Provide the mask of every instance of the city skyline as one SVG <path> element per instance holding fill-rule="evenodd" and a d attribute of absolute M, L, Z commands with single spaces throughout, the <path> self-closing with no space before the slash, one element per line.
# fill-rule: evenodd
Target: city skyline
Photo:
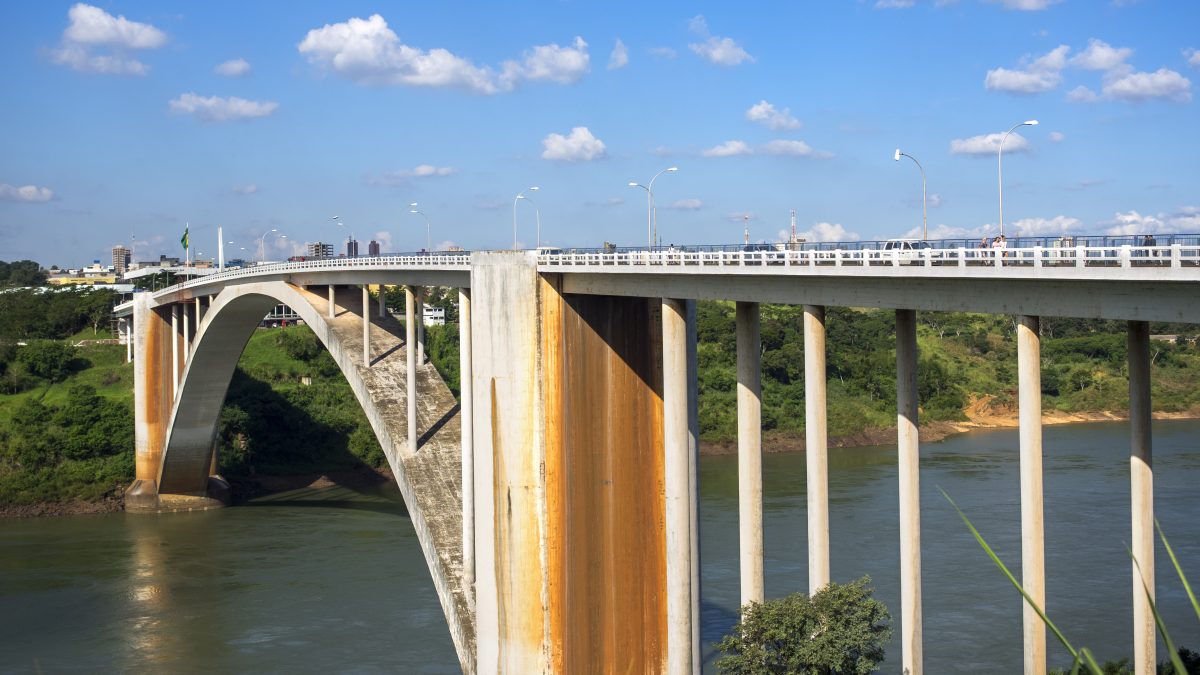
<path fill-rule="evenodd" d="M 50 3 L 2 8 L 9 105 L 0 114 L 8 131 L 0 146 L 0 259 L 28 258 L 64 266 L 107 256 L 114 245 L 132 246 L 134 261 L 178 254 L 185 224 L 204 257 L 216 257 L 216 226 L 250 253 L 273 227 L 288 237 L 267 240 L 267 258 L 304 253 L 306 242 L 380 241 L 384 252 L 425 248 L 425 222 L 408 208 L 416 201 L 432 223 L 434 247 L 503 248 L 511 247 L 513 197 L 536 184 L 543 243 L 568 246 L 645 245 L 646 195 L 629 187 L 672 165 L 681 169 L 655 183 L 658 229 L 665 243 L 739 242 L 746 216 L 755 242 L 781 239 L 792 208 L 807 239 L 844 240 L 921 236 L 921 182 L 915 167 L 892 159 L 896 147 L 920 160 L 928 174 L 930 237 L 998 234 L 995 142 L 1002 132 L 1025 119 L 1040 119 L 1040 125 L 1011 134 L 1004 148 L 1005 228 L 1011 234 L 1200 232 L 1200 204 L 1193 80 L 1200 71 L 1195 3 L 883 0 L 810 7 L 763 8 L 534 5 L 502 9 L 461 5 L 406 7 L 389 3 L 296 3 L 285 13 L 230 4 L 167 6 L 144 2 Z M 518 239 L 527 247 L 535 242 L 533 210 L 520 206 Z"/>

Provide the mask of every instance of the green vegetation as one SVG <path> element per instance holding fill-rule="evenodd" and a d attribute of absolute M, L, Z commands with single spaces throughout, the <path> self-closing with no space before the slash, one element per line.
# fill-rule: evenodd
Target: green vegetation
<path fill-rule="evenodd" d="M 11 262 L 0 261 L 0 287 L 10 286 L 15 287 L 33 287 L 45 285 L 48 275 L 46 271 L 41 269 L 40 265 L 36 262 L 31 260 L 20 260 Z"/>
<path fill-rule="evenodd" d="M 750 603 L 743 608 L 740 620 L 716 647 L 725 654 L 716 664 L 720 672 L 740 675 L 762 675 L 790 673 L 814 675 L 864 675 L 874 671 L 884 658 L 884 646 L 891 636 L 890 617 L 884 604 L 873 598 L 869 576 L 844 585 L 832 583 L 810 596 L 800 593 L 762 603 Z"/>
<path fill-rule="evenodd" d="M 132 476 L 132 370 L 118 345 L 70 346 L 107 324 L 113 296 L 107 291 L 42 292 L 22 289 L 0 292 L 0 503 L 98 497 Z M 344 377 L 310 329 L 302 327 L 256 331 L 239 361 L 220 421 L 221 471 L 230 478 L 267 474 L 293 474 L 386 464 L 381 450 Z M 964 419 L 964 408 L 983 398 L 1002 409 L 1016 399 L 1014 326 L 1009 316 L 921 313 L 919 379 L 923 421 Z M 894 312 L 829 308 L 827 318 L 828 425 L 831 435 L 842 436 L 895 425 Z M 1071 412 L 1126 409 L 1127 403 L 1124 322 L 1046 320 L 1042 328 L 1044 409 Z M 804 398 L 802 309 L 788 306 L 762 306 L 763 423 L 769 437 L 795 437 L 803 434 Z M 730 441 L 736 434 L 734 304 L 703 301 L 698 308 L 699 407 L 702 437 L 707 442 Z M 1156 410 L 1183 411 L 1200 409 L 1200 349 L 1187 340 L 1197 328 L 1154 325 L 1151 332 L 1183 335 L 1179 343 L 1153 342 L 1153 400 Z M 427 327 L 427 351 L 455 396 L 459 388 L 458 325 Z M 125 430 L 104 426 L 113 443 L 100 443 L 93 425 L 73 423 L 84 399 L 125 421 Z M 432 289 L 427 302 L 447 308 L 449 321 L 455 321 L 452 290 Z M 395 311 L 404 311 L 403 289 L 388 289 L 384 300 Z"/>

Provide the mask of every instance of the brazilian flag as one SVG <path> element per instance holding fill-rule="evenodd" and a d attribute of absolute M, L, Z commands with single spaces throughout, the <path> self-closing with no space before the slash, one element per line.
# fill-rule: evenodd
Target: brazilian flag
<path fill-rule="evenodd" d="M 188 226 L 185 226 L 185 230 L 182 236 L 180 241 L 182 246 L 186 250 L 190 248 L 189 241 Z"/>

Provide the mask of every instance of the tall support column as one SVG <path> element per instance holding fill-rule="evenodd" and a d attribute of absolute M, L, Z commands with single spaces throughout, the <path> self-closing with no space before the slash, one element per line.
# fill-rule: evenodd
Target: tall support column
<path fill-rule="evenodd" d="M 679 300 L 662 298 L 663 362 L 663 423 L 666 542 L 667 625 L 667 673 L 674 675 L 692 673 L 699 665 L 693 663 L 691 540 L 691 510 L 689 426 L 688 412 L 687 325 L 685 303 Z"/>
<path fill-rule="evenodd" d="M 809 594 L 813 594 L 830 583 L 827 434 L 826 411 L 826 355 L 825 310 L 822 306 L 804 305 L 805 398 L 806 418 L 806 480 L 808 527 Z"/>
<path fill-rule="evenodd" d="M 901 625 L 902 673 L 920 675 L 923 671 L 920 530 L 918 405 L 917 373 L 918 353 L 916 326 L 916 312 L 912 310 L 896 310 L 898 465 L 900 526 Z"/>
<path fill-rule="evenodd" d="M 197 334 L 200 328 L 203 314 L 202 297 L 198 296 L 195 299 L 195 330 Z"/>
<path fill-rule="evenodd" d="M 416 296 L 417 304 L 416 308 L 417 345 L 417 356 L 418 364 L 425 364 L 425 337 L 424 314 L 426 289 L 419 288 Z"/>
<path fill-rule="evenodd" d="M 699 522 L 699 495 L 698 478 L 700 451 L 699 442 L 698 389 L 698 348 L 697 303 L 694 299 L 684 301 L 686 327 L 685 331 L 686 349 L 689 460 L 688 473 L 690 504 L 691 594 L 692 606 L 692 655 L 693 673 L 699 675 L 701 667 L 700 594 L 700 576 L 701 558 L 699 544 L 700 529 Z"/>
<path fill-rule="evenodd" d="M 128 363 L 132 362 L 133 350 L 133 329 L 132 316 L 128 319 L 122 319 L 121 321 L 124 328 L 126 343 L 126 362 Z"/>
<path fill-rule="evenodd" d="M 1045 608 L 1045 594 L 1042 444 L 1041 410 L 1040 343 L 1040 322 L 1038 316 L 1017 316 L 1018 369 L 1019 373 L 1019 423 L 1022 552 L 1022 585 L 1039 607 Z M 1025 675 L 1046 675 L 1046 631 L 1044 623 L 1028 602 L 1023 602 L 1024 670 Z"/>
<path fill-rule="evenodd" d="M 179 304 L 171 304 L 171 347 L 172 369 L 172 400 L 177 395 L 179 382 L 179 366 L 180 362 L 179 345 Z"/>
<path fill-rule="evenodd" d="M 463 554 L 463 574 L 464 586 L 473 602 L 473 588 L 475 579 L 474 466 L 473 433 L 472 358 L 471 297 L 469 288 L 459 288 L 460 415 L 462 462 Z"/>
<path fill-rule="evenodd" d="M 407 376 L 407 426 L 409 451 L 415 453 L 417 445 L 416 385 L 416 352 L 414 348 L 416 339 L 415 310 L 415 298 L 412 286 L 405 286 L 406 308 L 406 339 L 405 343 Z"/>
<path fill-rule="evenodd" d="M 378 318 L 381 319 L 385 318 L 386 314 L 385 293 L 384 285 L 379 283 L 378 288 L 377 302 L 378 300 Z"/>
<path fill-rule="evenodd" d="M 334 319 L 336 311 L 335 308 L 335 285 L 331 284 L 328 287 L 328 319 Z"/>
<path fill-rule="evenodd" d="M 367 284 L 363 284 L 361 288 L 362 302 L 362 317 L 363 331 L 362 335 L 363 345 L 362 349 L 363 353 L 363 361 L 364 367 L 369 369 L 371 367 L 370 354 L 370 324 L 371 320 L 370 311 L 369 292 Z"/>
<path fill-rule="evenodd" d="M 182 354 L 181 363 L 185 368 L 190 354 L 191 339 L 190 326 L 190 308 L 186 305 L 181 303 L 179 307 L 182 318 Z"/>
<path fill-rule="evenodd" d="M 1129 321 L 1128 326 L 1128 358 L 1131 444 L 1130 459 L 1131 493 L 1131 550 L 1135 563 L 1132 572 L 1134 623 L 1134 663 L 1136 675 L 1154 675 L 1156 666 L 1156 627 L 1149 603 L 1155 596 L 1154 531 L 1150 369 L 1149 324 L 1144 321 Z"/>
<path fill-rule="evenodd" d="M 739 529 L 741 594 L 741 606 L 751 602 L 762 603 L 764 598 L 763 568 L 761 410 L 761 363 L 760 308 L 758 303 L 738 302 L 736 306 L 738 439 Z"/>

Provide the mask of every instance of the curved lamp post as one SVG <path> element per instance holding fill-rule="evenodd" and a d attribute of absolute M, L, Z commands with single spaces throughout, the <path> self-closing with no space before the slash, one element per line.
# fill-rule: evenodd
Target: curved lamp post
<path fill-rule="evenodd" d="M 918 167 L 921 173 L 922 179 L 923 220 L 922 241 L 927 240 L 927 213 L 926 190 L 926 180 L 925 173 L 921 164 L 916 158 L 906 153 L 901 152 L 898 147 L 895 151 L 894 160 L 899 161 L 902 156 L 907 157 L 913 161 Z"/>
<path fill-rule="evenodd" d="M 419 204 L 415 202 L 410 204 L 410 213 L 421 215 L 424 218 L 427 230 L 427 243 L 426 254 L 432 254 L 431 244 L 430 221 L 426 214 L 416 209 Z"/>
<path fill-rule="evenodd" d="M 1013 125 L 1004 135 L 999 143 L 998 152 L 998 174 L 999 196 L 999 225 L 1000 235 L 1004 236 L 1003 203 L 1002 157 L 1003 145 L 1008 135 L 1016 129 L 1022 126 L 1035 126 L 1039 124 L 1038 120 L 1029 120 Z"/>
<path fill-rule="evenodd" d="M 532 186 L 518 193 L 513 202 L 513 250 L 517 250 L 517 208 L 518 200 L 524 199 L 524 193 L 527 191 L 537 191 L 541 188 L 537 186 Z M 540 228 L 540 215 L 539 217 L 539 230 Z"/>
<path fill-rule="evenodd" d="M 664 173 L 673 173 L 678 171 L 678 167 L 674 166 L 662 170 L 653 176 L 646 186 L 632 181 L 628 183 L 628 187 L 638 187 L 643 189 L 647 192 L 648 200 L 648 230 L 649 250 L 653 250 L 656 237 L 656 210 L 653 197 L 653 184 L 656 179 Z"/>
<path fill-rule="evenodd" d="M 517 199 L 523 200 L 528 202 L 535 208 L 536 226 L 536 247 L 540 249 L 540 210 L 534 201 L 530 197 L 523 195 L 518 195 Z"/>
<path fill-rule="evenodd" d="M 273 233 L 278 233 L 277 227 L 272 229 L 264 233 L 260 239 L 260 262 L 265 262 L 265 237 Z M 279 235 L 282 239 L 285 235 Z"/>

